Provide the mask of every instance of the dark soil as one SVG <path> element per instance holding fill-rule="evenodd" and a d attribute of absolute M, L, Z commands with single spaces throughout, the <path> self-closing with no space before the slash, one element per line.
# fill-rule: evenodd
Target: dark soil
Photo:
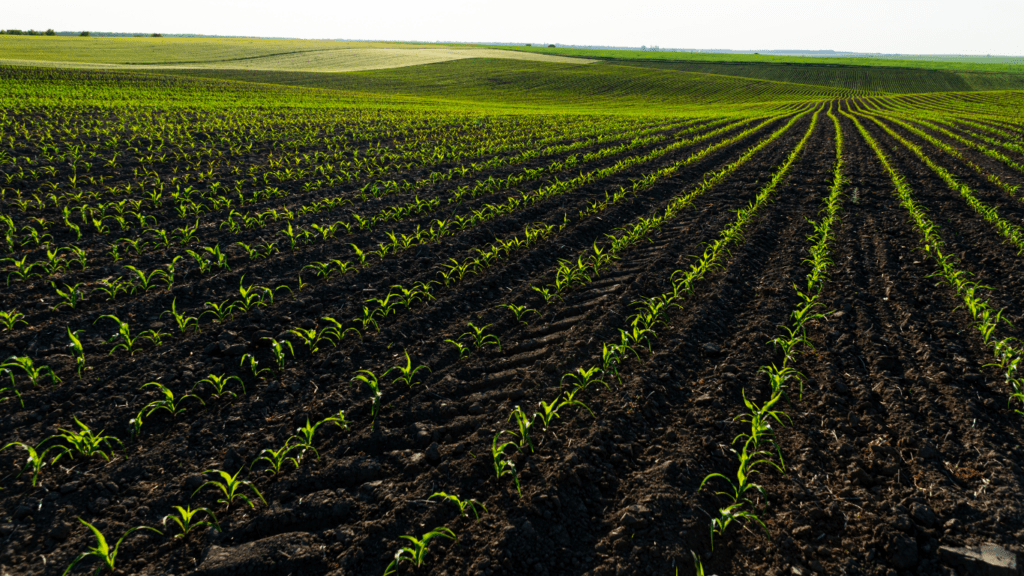
<path fill-rule="evenodd" d="M 26 455 L 15 447 L 0 453 L 1 572 L 58 575 L 95 540 L 76 518 L 90 521 L 110 539 L 139 524 L 161 528 L 165 536 L 140 531 L 126 538 L 118 556 L 119 574 L 381 575 L 407 539 L 444 525 L 459 540 L 433 539 L 422 572 L 455 575 L 530 574 L 693 574 L 692 550 L 710 574 L 949 574 L 936 555 L 938 547 L 994 541 L 1014 548 L 1024 535 L 1021 416 L 1007 405 L 1008 390 L 954 294 L 928 277 L 934 270 L 874 154 L 849 121 L 841 117 L 849 184 L 823 298 L 830 312 L 808 332 L 813 345 L 796 363 L 806 379 L 783 408 L 793 421 L 776 430 L 788 473 L 767 472 L 759 479 L 767 493 L 757 509 L 772 538 L 752 523 L 734 525 L 710 547 L 709 520 L 726 501 L 700 483 L 711 473 L 735 476 L 733 448 L 745 397 L 763 401 L 767 384 L 757 369 L 780 359 L 772 344 L 798 300 L 792 286 L 804 284 L 807 239 L 831 184 L 835 147 L 833 122 L 822 113 L 804 153 L 726 261 L 671 313 L 650 348 L 623 364 L 619 381 L 593 385 L 581 396 L 589 409 L 566 407 L 548 430 L 533 429 L 534 452 L 512 455 L 522 488 L 495 474 L 491 450 L 496 433 L 517 430 L 508 417 L 517 405 L 529 414 L 558 395 L 563 374 L 598 363 L 601 347 L 629 325 L 630 303 L 665 292 L 672 278 L 753 199 L 811 125 L 810 113 L 690 208 L 586 285 L 547 305 L 532 287 L 553 282 L 558 259 L 575 259 L 621 226 L 652 213 L 782 125 L 784 118 L 592 218 L 576 217 L 593 200 L 710 144 L 705 142 L 466 231 L 282 296 L 275 304 L 218 324 L 205 317 L 202 334 L 170 338 L 133 355 L 107 354 L 110 325 L 92 323 L 102 314 L 115 314 L 139 329 L 177 330 L 160 315 L 176 297 L 179 310 L 200 311 L 206 302 L 235 297 L 240 280 L 266 286 L 292 284 L 306 263 L 352 256 L 346 243 L 369 244 L 372 237 L 355 234 L 254 263 L 234 256 L 230 273 L 184 275 L 180 285 L 114 302 L 90 301 L 79 311 L 32 311 L 31 326 L 0 335 L 3 356 L 26 354 L 58 371 L 65 382 L 32 389 L 19 379 L 25 406 L 6 401 L 0 427 L 5 442 L 37 443 L 80 421 L 124 441 L 105 458 L 64 458 L 43 470 L 35 487 L 29 474 L 14 478 Z M 265 367 L 272 364 L 266 337 L 357 315 L 366 299 L 386 296 L 391 286 L 435 279 L 443 264 L 536 222 L 560 225 L 567 213 L 573 222 L 558 234 L 379 322 L 381 329 L 311 354 L 295 340 L 296 356 L 283 371 L 257 379 L 240 369 L 241 353 L 253 353 Z M 943 236 L 1020 326 L 1020 258 L 919 163 L 865 123 L 942 227 Z M 214 398 L 203 384 L 183 414 L 153 413 L 133 441 L 128 423 L 157 394 L 139 386 L 155 380 L 182 396 L 209 374 L 240 375 L 246 394 Z M 288 463 L 275 475 L 256 461 L 264 449 L 281 448 L 307 420 L 316 423 L 343 410 L 349 427 L 322 425 L 298 467 Z M 360 369 L 381 373 L 406 360 L 425 369 L 411 389 L 387 376 L 376 430 L 368 386 L 349 384 Z M 221 530 L 203 527 L 181 539 L 165 515 L 188 505 L 215 510 Z M 253 503 L 218 504 L 210 469 L 238 472 L 259 491 L 240 489 Z M 473 323 L 501 339 L 462 358 L 445 339 L 458 339 Z M 64 329 L 86 329 L 87 377 L 75 378 Z M 48 283 L 11 284 L 0 309 L 45 298 Z M 442 491 L 482 503 L 481 518 L 460 517 L 455 504 L 427 497 Z M 524 304 L 541 312 L 518 324 L 502 304 Z M 406 219 L 388 230 L 407 233 L 433 216 Z M 117 270 L 113 265 L 73 277 L 92 282 Z M 201 246 L 219 241 L 212 223 L 202 229 Z M 75 573 L 97 566 L 89 559 Z"/>

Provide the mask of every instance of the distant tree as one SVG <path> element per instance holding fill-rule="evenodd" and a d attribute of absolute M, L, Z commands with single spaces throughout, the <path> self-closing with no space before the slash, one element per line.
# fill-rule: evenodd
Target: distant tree
<path fill-rule="evenodd" d="M 532 46 L 532 44 L 528 43 L 527 42 L 526 46 Z"/>
<path fill-rule="evenodd" d="M 83 31 L 78 35 L 82 37 L 86 37 L 90 36 L 90 32 L 88 31 Z"/>
<path fill-rule="evenodd" d="M 163 36 L 159 33 L 153 33 L 152 32 L 151 37 L 161 37 Z"/>
<path fill-rule="evenodd" d="M 9 29 L 3 32 L 3 33 L 7 35 L 22 35 L 22 31 L 20 30 L 13 29 Z"/>
<path fill-rule="evenodd" d="M 54 30 L 52 29 L 47 29 L 44 34 L 47 36 L 54 36 L 56 35 Z"/>
<path fill-rule="evenodd" d="M 554 48 L 556 47 L 555 44 L 549 44 L 548 47 L 550 48 Z"/>

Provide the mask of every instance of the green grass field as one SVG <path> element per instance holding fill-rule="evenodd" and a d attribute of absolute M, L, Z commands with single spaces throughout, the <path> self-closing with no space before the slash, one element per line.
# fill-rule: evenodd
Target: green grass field
<path fill-rule="evenodd" d="M 471 58 L 491 58 L 587 64 L 590 60 L 487 48 L 428 44 L 382 43 L 264 39 L 152 37 L 52 37 L 0 35 L 0 64 L 115 69 L 150 69 L 155 67 L 198 68 L 317 72 L 341 72 L 400 67 Z"/>

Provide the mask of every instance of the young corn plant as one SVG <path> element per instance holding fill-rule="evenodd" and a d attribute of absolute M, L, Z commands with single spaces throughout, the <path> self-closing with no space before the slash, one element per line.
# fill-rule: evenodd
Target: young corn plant
<path fill-rule="evenodd" d="M 268 466 L 267 471 L 274 475 L 280 473 L 281 469 L 286 462 L 291 461 L 295 466 L 297 470 L 300 466 L 299 459 L 288 457 L 289 453 L 299 448 L 297 445 L 291 445 L 287 443 L 276 451 L 272 449 L 265 449 L 260 452 L 259 456 L 255 459 L 250 468 L 261 462 L 266 462 Z"/>
<path fill-rule="evenodd" d="M 244 382 L 237 376 L 232 376 L 209 374 L 206 378 L 202 379 L 193 386 L 193 390 L 201 384 L 207 384 L 213 389 L 212 398 L 220 398 L 226 394 L 234 398 L 238 397 L 235 393 L 225 389 L 232 381 L 236 381 L 242 388 L 243 394 L 246 393 Z"/>
<path fill-rule="evenodd" d="M 229 303 L 229 300 L 225 300 L 219 304 L 212 302 L 206 302 L 205 304 L 209 309 L 200 314 L 199 319 L 208 314 L 212 314 L 218 323 L 222 323 L 231 318 L 231 317 L 235 310 L 235 303 Z"/>
<path fill-rule="evenodd" d="M 102 533 L 95 526 L 78 517 L 79 522 L 88 527 L 95 537 L 96 545 L 85 552 L 78 555 L 62 574 L 66 576 L 80 561 L 90 557 L 97 558 L 102 564 L 94 573 L 98 575 L 105 568 L 112 573 L 116 570 L 116 562 L 120 546 L 129 535 L 138 530 L 149 530 L 161 535 L 164 535 L 160 530 L 146 526 L 138 526 L 131 528 L 123 534 L 111 548 Z"/>
<path fill-rule="evenodd" d="M 17 477 L 19 477 L 29 470 L 32 470 L 32 486 L 35 487 L 37 483 L 39 475 L 43 467 L 47 466 L 46 456 L 51 450 L 55 450 L 59 453 L 48 464 L 53 464 L 62 455 L 67 452 L 67 448 L 60 445 L 51 445 L 45 449 L 41 449 L 42 445 L 51 439 L 47 438 L 40 442 L 35 446 L 20 442 L 11 442 L 0 448 L 0 452 L 12 447 L 21 448 L 27 452 L 28 458 L 25 464 Z"/>
<path fill-rule="evenodd" d="M 258 380 L 264 378 L 264 375 L 272 371 L 268 368 L 259 368 L 259 363 L 253 355 L 249 353 L 245 353 L 241 359 L 240 363 L 240 367 L 248 370 L 252 375 L 252 376 Z"/>
<path fill-rule="evenodd" d="M 109 461 L 111 457 L 100 447 L 104 447 L 109 450 L 111 441 L 116 442 L 123 447 L 123 443 L 116 437 L 103 435 L 103 430 L 95 433 L 86 425 L 73 416 L 73 420 L 78 425 L 79 430 L 58 429 L 61 433 L 52 437 L 56 439 L 61 439 L 69 445 L 65 453 L 72 457 L 74 453 L 86 457 L 98 455 Z"/>
<path fill-rule="evenodd" d="M 160 314 L 161 319 L 166 315 L 171 315 L 183 336 L 188 330 L 191 327 L 196 334 L 200 332 L 198 318 L 186 316 L 183 314 L 179 314 L 176 309 L 176 298 L 173 299 L 171 309 Z"/>
<path fill-rule="evenodd" d="M 87 369 L 86 364 L 84 350 L 83 346 L 78 336 L 82 331 L 81 330 L 73 332 L 67 326 L 67 333 L 70 340 L 69 348 L 70 348 L 75 359 L 76 365 L 76 372 L 79 378 L 81 378 L 83 371 Z"/>
<path fill-rule="evenodd" d="M 591 384 L 598 383 L 605 385 L 610 390 L 610 385 L 599 377 L 601 374 L 601 369 L 595 366 L 588 369 L 581 367 L 574 372 L 564 374 L 561 381 L 563 384 L 568 378 L 574 389 L 579 391 L 586 390 Z"/>
<path fill-rule="evenodd" d="M 186 508 L 179 506 L 172 507 L 177 510 L 177 515 L 171 514 L 166 515 L 162 520 L 162 525 L 166 528 L 169 519 L 177 524 L 181 532 L 175 535 L 174 538 L 186 538 L 190 532 L 203 526 L 212 527 L 221 532 L 220 526 L 214 513 L 205 507 L 201 507 L 194 510 L 189 506 Z M 204 514 L 208 517 L 205 521 L 198 518 L 199 514 Z"/>
<path fill-rule="evenodd" d="M 296 434 L 290 437 L 286 442 L 286 446 L 290 445 L 294 448 L 299 450 L 300 453 L 296 460 L 296 467 L 306 451 L 312 451 L 318 460 L 320 455 L 313 445 L 314 435 L 321 426 L 328 423 L 332 423 L 344 430 L 348 428 L 348 424 L 345 418 L 344 412 L 339 410 L 338 414 L 324 419 L 316 423 L 311 425 L 308 417 L 305 425 L 296 430 Z"/>
<path fill-rule="evenodd" d="M 471 352 L 469 345 L 464 344 L 456 340 L 449 339 L 445 339 L 444 341 L 451 344 L 456 347 L 456 348 L 459 353 L 459 358 L 460 360 L 464 357 Z"/>
<path fill-rule="evenodd" d="M 508 447 L 512 447 L 512 449 L 518 451 L 518 448 L 515 442 L 507 442 L 499 445 L 498 440 L 499 436 L 505 432 L 497 432 L 492 441 L 492 453 L 493 465 L 497 478 L 500 479 L 505 476 L 511 476 L 520 497 L 522 496 L 520 482 L 518 476 L 518 471 L 515 464 L 507 454 Z"/>
<path fill-rule="evenodd" d="M 278 371 L 278 372 L 282 372 L 287 362 L 287 356 L 285 352 L 285 346 L 294 358 L 294 350 L 290 342 L 286 340 L 278 341 L 271 338 L 271 353 Z"/>
<path fill-rule="evenodd" d="M 492 325 L 489 324 L 479 328 L 472 323 L 467 323 L 471 330 L 459 336 L 459 340 L 466 336 L 470 336 L 472 340 L 472 343 L 476 350 L 487 344 L 494 344 L 498 346 L 499 352 L 501 349 L 501 343 L 497 336 L 490 334 L 485 334 L 484 331 Z"/>
<path fill-rule="evenodd" d="M 49 366 L 35 366 L 33 360 L 28 357 L 19 357 L 11 356 L 5 364 L 0 364 L 0 370 L 5 370 L 9 372 L 12 385 L 14 385 L 14 377 L 11 368 L 16 368 L 22 371 L 26 375 L 33 386 L 38 386 L 40 381 L 44 376 L 49 375 L 53 386 L 62 381 Z"/>
<path fill-rule="evenodd" d="M 240 492 L 245 488 L 250 488 L 265 504 L 266 501 L 256 487 L 249 481 L 237 479 L 242 471 L 241 469 L 233 475 L 221 470 L 210 469 L 202 472 L 201 474 L 217 473 L 222 480 L 210 480 L 202 484 L 192 495 L 193 497 L 206 486 L 211 486 L 219 490 L 223 496 L 216 501 L 222 504 L 229 508 L 236 499 L 241 499 L 252 508 L 256 506 L 249 497 Z"/>
<path fill-rule="evenodd" d="M 14 309 L 6 311 L 0 311 L 0 326 L 6 331 L 13 331 L 18 323 L 28 325 L 28 322 L 24 320 L 25 316 Z"/>
<path fill-rule="evenodd" d="M 453 531 L 445 527 L 438 527 L 433 530 L 425 534 L 420 538 L 416 538 L 407 534 L 400 537 L 411 542 L 411 546 L 403 547 L 395 554 L 394 559 L 388 566 L 385 571 L 383 576 L 389 576 L 398 572 L 401 563 L 409 563 L 418 568 L 422 566 L 425 560 L 427 550 L 430 540 L 439 537 L 447 538 L 457 542 L 457 537 Z"/>
<path fill-rule="evenodd" d="M 57 288 L 55 283 L 51 281 L 51 285 L 63 301 L 52 308 L 55 312 L 62 306 L 67 306 L 71 309 L 74 310 L 80 302 L 84 300 L 86 296 L 83 292 L 79 290 L 81 283 L 71 286 L 65 283 L 64 290 Z"/>
<path fill-rule="evenodd" d="M 407 351 L 405 351 L 406 363 L 404 366 L 400 365 L 392 367 L 380 377 L 384 378 L 393 371 L 398 372 L 398 377 L 393 380 L 394 383 L 401 382 L 412 388 L 421 382 L 413 382 L 416 373 L 422 370 L 427 370 L 428 373 L 432 373 L 429 367 L 422 365 L 413 367 Z"/>
<path fill-rule="evenodd" d="M 366 370 L 359 370 L 351 383 L 358 381 L 364 382 L 370 388 L 372 401 L 371 408 L 371 419 L 372 417 L 371 430 L 373 431 L 377 429 L 377 424 L 381 405 L 382 395 L 381 387 L 377 377 L 372 371 Z"/>
<path fill-rule="evenodd" d="M 444 492 L 437 492 L 428 497 L 428 501 L 437 498 L 446 499 L 454 503 L 458 506 L 461 517 L 468 517 L 467 509 L 472 511 L 477 521 L 480 521 L 480 515 L 477 509 L 478 506 L 484 512 L 488 512 L 487 508 L 481 503 L 475 499 L 462 500 L 456 495 L 448 494 Z"/>
<path fill-rule="evenodd" d="M 527 314 L 531 312 L 540 316 L 540 314 L 536 309 L 528 308 L 524 305 L 505 304 L 497 306 L 510 310 L 514 314 L 517 321 L 524 325 L 530 324 L 522 318 Z"/>
<path fill-rule="evenodd" d="M 518 446 L 520 450 L 528 448 L 531 453 L 536 451 L 531 437 L 531 432 L 533 424 L 533 419 L 527 417 L 526 413 L 517 404 L 510 415 L 508 421 L 515 421 L 519 432 L 509 432 L 514 436 L 518 438 Z"/>
<path fill-rule="evenodd" d="M 118 333 L 114 334 L 106 343 L 110 344 L 118 340 L 122 341 L 110 350 L 111 355 L 119 349 L 123 348 L 131 357 L 138 348 L 138 341 L 140 337 L 132 337 L 129 325 L 113 315 L 101 315 L 94 323 L 94 324 L 105 318 L 113 320 L 118 325 Z"/>

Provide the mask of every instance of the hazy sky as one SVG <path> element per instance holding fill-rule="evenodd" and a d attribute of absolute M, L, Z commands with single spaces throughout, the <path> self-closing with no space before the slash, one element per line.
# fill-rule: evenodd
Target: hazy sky
<path fill-rule="evenodd" d="M 182 33 L 313 38 L 422 41 L 520 42 L 717 49 L 828 49 L 860 52 L 1024 55 L 1024 0 L 849 0 L 844 2 L 797 0 L 770 1 L 756 0 L 650 0 L 604 1 L 522 0 L 498 3 L 481 0 L 361 0 L 149 0 L 4 0 L 0 18 L 0 28 Z"/>

